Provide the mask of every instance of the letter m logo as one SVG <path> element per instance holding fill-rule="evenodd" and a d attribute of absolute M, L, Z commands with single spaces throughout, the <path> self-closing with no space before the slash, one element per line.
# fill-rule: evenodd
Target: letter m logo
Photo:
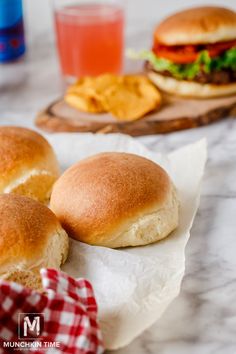
<path fill-rule="evenodd" d="M 21 313 L 19 314 L 18 315 L 18 334 L 19 339 L 25 339 L 29 340 L 30 339 L 34 340 L 34 339 L 39 337 L 41 334 L 43 330 L 44 322 L 44 317 L 42 313 Z"/>

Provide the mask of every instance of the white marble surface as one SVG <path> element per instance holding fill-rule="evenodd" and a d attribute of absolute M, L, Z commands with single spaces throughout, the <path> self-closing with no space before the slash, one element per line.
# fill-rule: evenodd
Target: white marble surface
<path fill-rule="evenodd" d="M 166 135 L 152 136 L 138 139 L 150 148 L 156 151 L 167 151 L 206 136 L 209 144 L 209 157 L 203 187 L 200 207 L 192 229 L 191 236 L 186 253 L 186 275 L 183 282 L 181 293 L 168 309 L 160 321 L 159 321 L 127 347 L 115 352 L 119 354 L 236 354 L 236 220 L 236 119 L 228 119 L 219 123 L 203 128 Z M 36 112 L 53 99 L 59 96 L 63 89 L 63 84 L 60 78 L 57 63 L 53 46 L 49 39 L 44 36 L 39 36 L 34 38 L 33 44 L 24 60 L 16 64 L 0 66 L 0 124 L 15 124 L 33 127 L 33 120 Z M 139 46 L 147 40 L 152 25 L 145 26 L 140 24 L 135 35 L 130 35 L 127 43 L 139 42 Z"/>

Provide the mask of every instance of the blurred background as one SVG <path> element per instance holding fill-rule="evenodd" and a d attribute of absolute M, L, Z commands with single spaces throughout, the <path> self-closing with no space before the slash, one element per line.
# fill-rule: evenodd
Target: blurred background
<path fill-rule="evenodd" d="M 169 15 L 169 14 L 185 7 L 205 5 L 210 4 L 228 6 L 233 8 L 236 7 L 236 0 L 210 0 L 206 1 L 192 0 L 184 0 L 180 1 L 176 0 L 123 0 L 127 11 L 127 27 L 128 33 L 132 35 L 133 31 L 137 34 L 143 33 L 143 30 L 149 31 L 155 23 L 164 16 Z M 41 1 L 24 0 L 25 14 L 27 19 L 28 39 L 34 38 L 34 36 L 38 36 L 46 34 L 52 37 L 53 28 L 52 13 L 52 6 L 53 0 L 39 0 Z"/>
<path fill-rule="evenodd" d="M 4 125 L 4 118 L 7 117 L 7 122 L 9 125 L 9 114 L 15 122 L 13 115 L 20 115 L 24 114 L 30 125 L 35 114 L 46 105 L 62 94 L 65 87 L 65 83 L 60 74 L 60 70 L 55 42 L 55 36 L 53 16 L 53 0 L 43 0 L 37 1 L 27 0 L 23 0 L 26 47 L 26 54 L 20 59 L 15 62 L 0 65 L 0 105 L 1 121 Z M 152 41 L 152 34 L 156 24 L 164 17 L 178 10 L 195 5 L 206 5 L 206 1 L 192 0 L 186 0 L 182 1 L 170 0 L 161 1 L 155 0 L 122 0 L 124 4 L 126 13 L 125 43 L 126 48 L 141 49 L 150 49 Z M 223 5 L 236 9 L 236 0 L 208 0 L 207 4 Z M 126 59 L 125 64 L 125 70 L 130 72 L 140 70 L 142 66 L 142 62 L 134 62 Z"/>

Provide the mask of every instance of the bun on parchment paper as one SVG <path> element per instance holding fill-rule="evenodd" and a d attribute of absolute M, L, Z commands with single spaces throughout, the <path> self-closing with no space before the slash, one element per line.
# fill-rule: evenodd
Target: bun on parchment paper
<path fill-rule="evenodd" d="M 155 242 L 164 238 L 178 226 L 178 203 L 176 190 L 170 178 L 163 168 L 148 159 L 134 154 L 113 152 L 109 153 L 102 153 L 83 160 L 69 168 L 58 180 L 55 184 L 52 193 L 50 205 L 52 209 L 69 235 L 78 240 L 89 244 L 109 247 L 113 248 L 143 245 Z"/>
<path fill-rule="evenodd" d="M 68 252 L 68 237 L 53 212 L 41 203 L 27 197 L 13 194 L 2 194 L 0 197 L 0 278 L 9 281 L 17 282 L 25 286 L 33 289 L 40 290 L 42 286 L 39 271 L 42 267 L 59 269 L 61 264 L 65 262 Z"/>
<path fill-rule="evenodd" d="M 0 193 L 13 193 L 27 196 L 42 202 L 48 202 L 51 194 L 52 187 L 55 181 L 59 176 L 59 166 L 54 152 L 52 148 L 44 137 L 34 131 L 25 128 L 15 127 L 14 126 L 10 127 L 2 126 L 0 129 Z"/>

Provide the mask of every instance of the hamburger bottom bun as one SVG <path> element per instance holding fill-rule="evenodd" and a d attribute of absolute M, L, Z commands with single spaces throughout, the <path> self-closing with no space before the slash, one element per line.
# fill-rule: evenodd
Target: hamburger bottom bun
<path fill-rule="evenodd" d="M 198 7 L 185 10 L 177 13 L 167 18 L 158 25 L 155 31 L 154 36 L 155 41 L 167 45 L 178 45 L 201 44 L 206 44 L 232 40 L 236 39 L 236 12 L 226 8 L 210 6 L 203 7 Z"/>
<path fill-rule="evenodd" d="M 50 196 L 53 184 L 59 175 L 59 166 L 56 157 L 52 148 L 49 144 L 40 134 L 28 129 L 17 127 L 0 127 L 0 193 L 12 193 L 24 195 L 45 203 L 49 201 Z"/>
<path fill-rule="evenodd" d="M 124 153 L 102 153 L 84 160 L 72 166 L 58 180 L 54 186 L 51 198 L 51 207 L 69 235 L 78 240 L 89 244 L 114 248 L 132 246 L 145 245 L 162 239 L 178 226 L 178 202 L 175 188 L 166 172 L 159 166 L 153 162 L 140 156 Z"/>
<path fill-rule="evenodd" d="M 44 205 L 29 198 L 22 196 L 10 194 L 2 194 L 0 197 L 0 213 L 1 217 L 0 230 L 0 277 L 5 280 L 17 282 L 27 287 L 38 290 L 42 289 L 41 278 L 39 272 L 40 268 L 45 267 L 50 267 L 59 269 L 60 265 L 66 260 L 68 252 L 68 237 L 66 233 L 60 225 L 55 215 Z"/>
<path fill-rule="evenodd" d="M 171 94 L 187 97 L 206 98 L 219 97 L 236 94 L 236 83 L 222 85 L 206 84 L 202 84 L 197 82 L 180 80 L 171 77 L 167 77 L 157 73 L 153 71 L 149 71 L 147 75 L 152 82 L 161 90 Z"/>

